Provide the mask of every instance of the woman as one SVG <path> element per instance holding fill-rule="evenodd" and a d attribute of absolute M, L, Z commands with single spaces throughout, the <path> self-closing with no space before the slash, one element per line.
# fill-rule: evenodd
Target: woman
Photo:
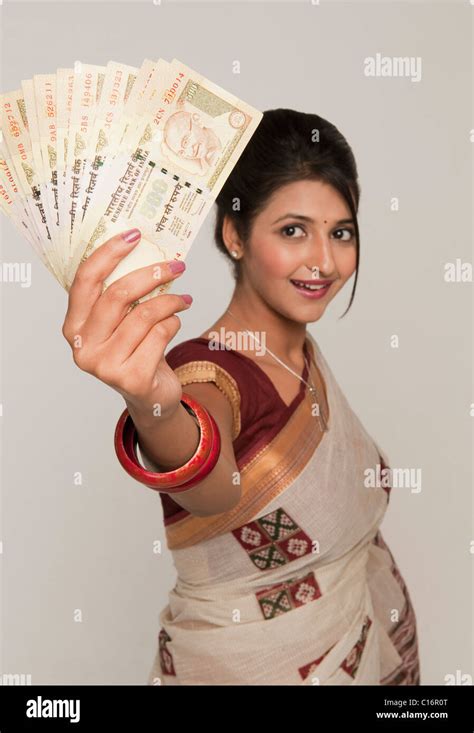
<path fill-rule="evenodd" d="M 131 304 L 158 284 L 156 274 L 150 266 L 124 276 L 101 294 L 103 280 L 140 239 L 138 230 L 109 241 L 78 268 L 63 331 L 73 348 L 76 363 L 120 392 L 128 405 L 117 424 L 115 440 L 118 457 L 131 476 L 161 492 L 167 540 L 177 571 L 177 581 L 161 614 L 158 646 L 149 684 L 414 685 L 420 682 L 415 618 L 408 591 L 379 528 L 389 502 L 388 461 L 353 412 L 306 324 L 320 320 L 329 303 L 356 272 L 350 305 L 354 296 L 359 258 L 357 212 L 360 194 L 354 157 L 345 139 L 333 125 L 316 115 L 280 109 L 267 111 L 217 199 L 216 243 L 234 267 L 235 287 L 229 306 L 202 335 L 173 347 L 164 357 L 164 351 L 181 326 L 177 312 L 189 307 L 190 297 L 166 294 L 130 309 Z M 159 269 L 159 283 L 179 276 L 179 262 Z M 384 478 L 373 486 L 366 477 L 371 472 Z"/>

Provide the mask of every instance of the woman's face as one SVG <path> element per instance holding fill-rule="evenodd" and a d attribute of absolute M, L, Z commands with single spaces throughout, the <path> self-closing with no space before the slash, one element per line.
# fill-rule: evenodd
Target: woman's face
<path fill-rule="evenodd" d="M 312 322 L 320 319 L 329 303 L 352 275 L 356 266 L 356 245 L 355 232 L 350 211 L 346 203 L 339 193 L 329 185 L 318 181 L 301 180 L 281 187 L 273 194 L 266 207 L 254 220 L 250 237 L 243 259 L 245 284 L 250 287 L 275 310 L 290 319 L 302 323 Z M 315 290 L 314 286 L 321 281 L 329 281 L 327 287 Z M 312 289 L 305 289 L 292 281 L 305 281 Z"/>

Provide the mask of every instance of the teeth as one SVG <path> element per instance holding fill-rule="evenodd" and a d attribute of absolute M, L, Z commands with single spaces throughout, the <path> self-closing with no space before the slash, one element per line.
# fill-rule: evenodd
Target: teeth
<path fill-rule="evenodd" d="M 299 281 L 293 281 L 296 285 L 301 286 L 307 289 L 312 290 L 319 290 L 323 288 L 327 287 L 327 285 L 308 285 L 303 283 Z"/>

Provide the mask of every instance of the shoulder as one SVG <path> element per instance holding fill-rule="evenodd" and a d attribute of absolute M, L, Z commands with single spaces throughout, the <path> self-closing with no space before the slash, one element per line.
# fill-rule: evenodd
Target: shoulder
<path fill-rule="evenodd" d="M 203 337 L 195 337 L 182 342 L 170 349 L 165 355 L 170 366 L 174 369 L 182 366 L 183 364 L 195 361 L 205 362 L 210 361 L 223 367 L 238 368 L 235 364 L 235 357 L 237 353 L 225 348 L 221 343 L 221 348 L 215 348 L 215 343 Z"/>
<path fill-rule="evenodd" d="M 235 440 L 244 426 L 253 419 L 253 406 L 249 397 L 253 374 L 251 367 L 241 355 L 231 350 L 224 348 L 212 348 L 211 342 L 207 338 L 197 337 L 182 342 L 169 350 L 165 355 L 166 360 L 179 379 L 183 387 L 189 384 L 211 382 L 226 396 L 231 405 L 233 414 L 233 439 Z"/>
<path fill-rule="evenodd" d="M 207 382 L 209 374 L 214 374 L 236 387 L 244 384 L 249 374 L 253 374 L 253 365 L 242 355 L 230 349 L 225 348 L 223 344 L 219 344 L 219 348 L 215 347 L 217 343 L 201 337 L 196 337 L 182 342 L 171 349 L 164 355 L 170 367 L 181 376 L 193 375 Z"/>

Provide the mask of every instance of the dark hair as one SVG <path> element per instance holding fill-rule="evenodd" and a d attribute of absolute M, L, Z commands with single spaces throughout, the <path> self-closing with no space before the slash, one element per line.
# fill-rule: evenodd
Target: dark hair
<path fill-rule="evenodd" d="M 356 274 L 349 304 L 343 315 L 349 310 L 354 297 L 358 275 L 360 243 L 357 216 L 360 194 L 356 162 L 351 149 L 345 138 L 333 124 L 317 115 L 279 108 L 265 111 L 259 124 L 216 199 L 217 213 L 215 224 L 214 236 L 218 249 L 226 255 L 233 265 L 233 276 L 238 283 L 241 275 L 240 263 L 230 257 L 222 237 L 222 228 L 225 214 L 230 217 L 242 242 L 248 241 L 254 219 L 265 207 L 272 194 L 282 186 L 300 180 L 319 180 L 331 185 L 340 193 L 350 209 L 354 222 L 356 241 Z M 239 209 L 235 210 L 236 199 Z"/>

